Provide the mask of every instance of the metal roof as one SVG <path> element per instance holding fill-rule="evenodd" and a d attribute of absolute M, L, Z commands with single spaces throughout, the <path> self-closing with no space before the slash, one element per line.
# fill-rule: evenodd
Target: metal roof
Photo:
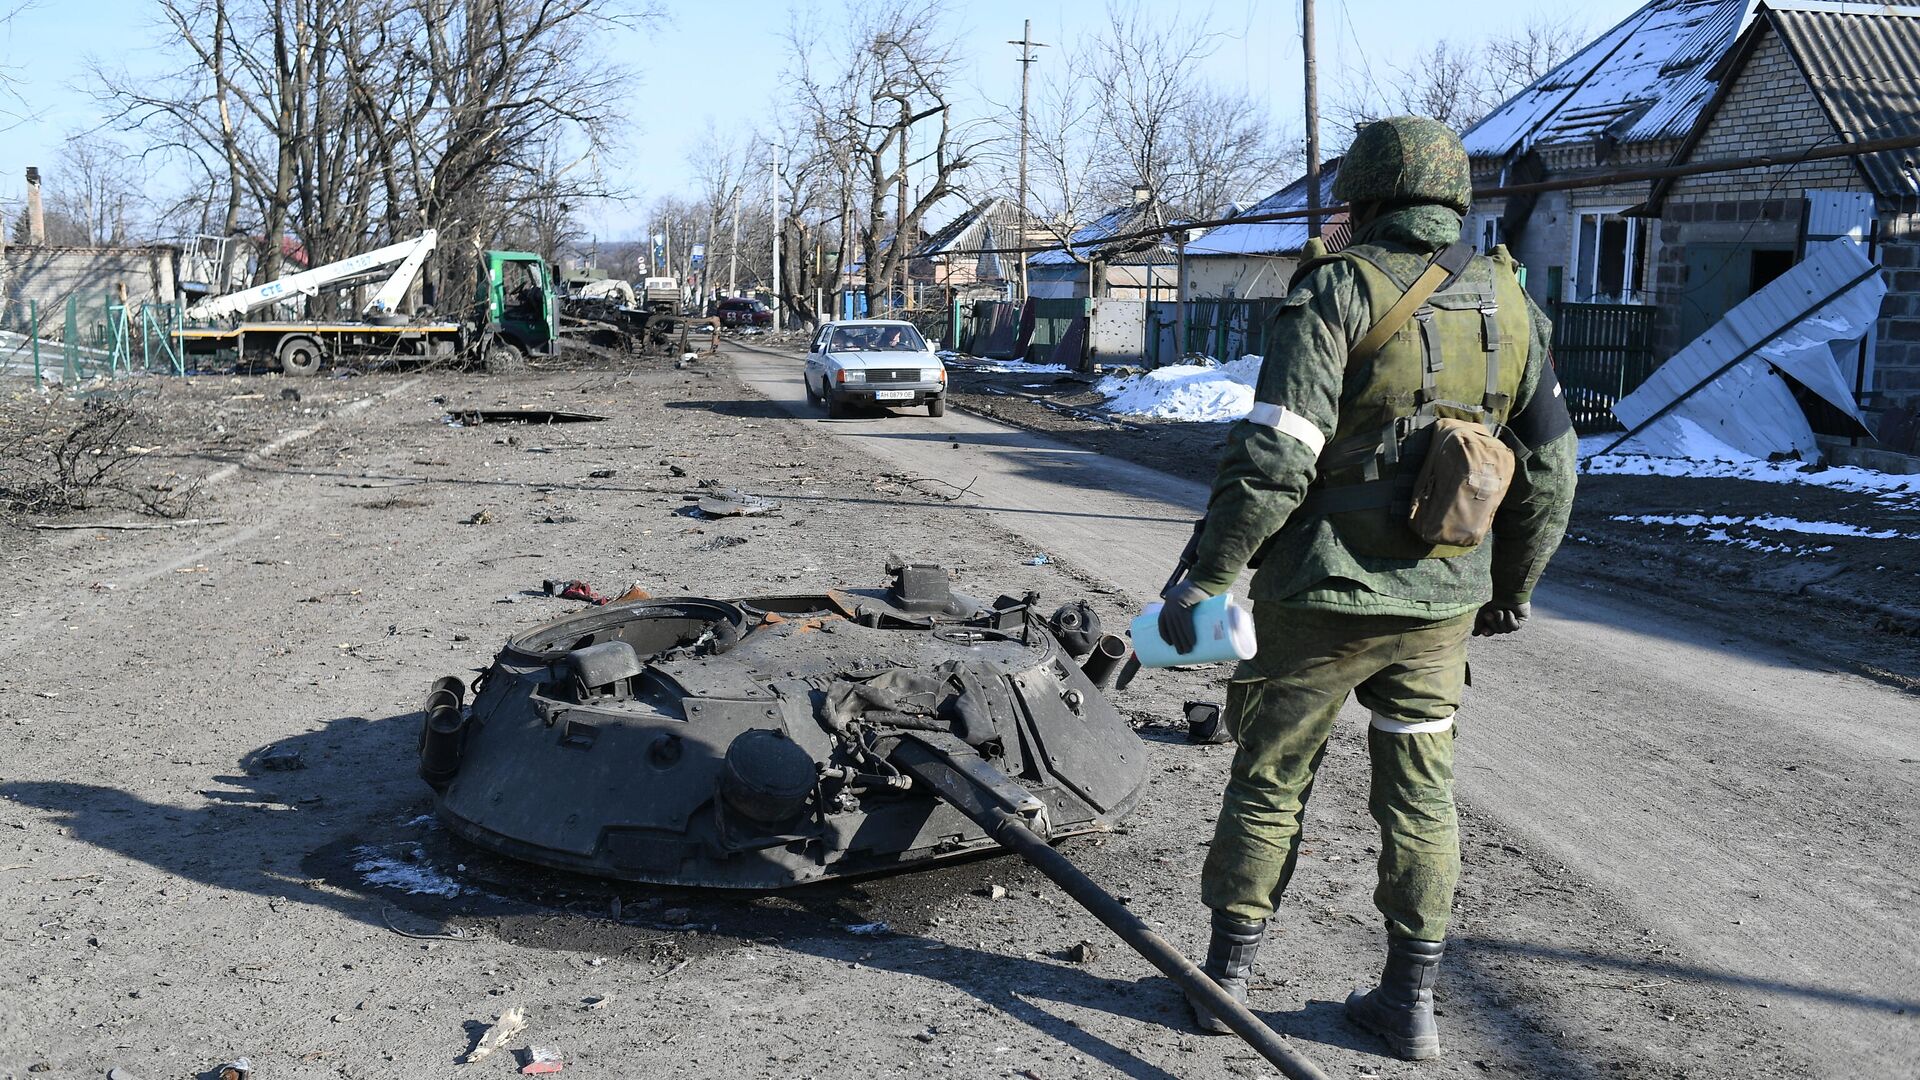
<path fill-rule="evenodd" d="M 1586 143 L 1605 139 L 1627 144 L 1677 138 L 1689 131 L 1715 89 L 1708 71 L 1736 38 L 1753 9 L 1755 0 L 1653 0 L 1476 123 L 1462 138 L 1474 157 L 1506 158 L 1540 146 Z"/>
<path fill-rule="evenodd" d="M 1065 251 L 1041 251 L 1028 258 L 1029 267 L 1077 265 L 1091 253 L 1105 262 L 1121 265 L 1139 265 L 1154 262 L 1171 262 L 1175 257 L 1174 249 L 1166 243 L 1153 244 L 1144 240 L 1122 241 L 1110 247 L 1099 246 L 1096 242 L 1105 238 L 1152 228 L 1171 227 L 1178 224 L 1178 219 L 1169 222 L 1160 208 L 1144 203 L 1131 203 L 1107 211 L 1094 221 L 1075 230 L 1070 237 L 1079 258 Z"/>
<path fill-rule="evenodd" d="M 1187 250 L 1189 257 L 1298 254 L 1304 247 L 1309 235 L 1306 219 L 1301 218 L 1266 222 L 1251 222 L 1219 226 L 1200 239 L 1188 241 Z M 1248 216 L 1286 211 L 1307 209 L 1307 180 L 1303 176 L 1243 212 Z M 1340 159 L 1335 158 L 1322 165 L 1320 206 L 1333 205 L 1332 189 L 1338 173 Z"/>
<path fill-rule="evenodd" d="M 1805 2 L 1767 5 L 1763 13 L 1790 51 L 1842 138 L 1860 141 L 1920 133 L 1920 8 L 1895 5 Z M 1902 196 L 1920 193 L 1913 165 L 1914 151 L 1899 149 L 1855 158 L 1872 187 L 1881 194 Z"/>

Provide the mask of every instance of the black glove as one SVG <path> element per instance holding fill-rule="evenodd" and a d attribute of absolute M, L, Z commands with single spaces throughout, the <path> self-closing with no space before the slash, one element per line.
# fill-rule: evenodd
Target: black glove
<path fill-rule="evenodd" d="M 1482 607 L 1476 615 L 1473 636 L 1492 636 L 1516 632 L 1523 622 L 1529 618 L 1531 613 L 1531 603 L 1523 603 L 1516 605 L 1504 605 L 1490 602 Z"/>
<path fill-rule="evenodd" d="M 1163 594 L 1163 606 L 1158 619 L 1158 628 L 1161 638 L 1181 654 L 1193 652 L 1197 643 L 1197 632 L 1193 616 L 1193 608 L 1209 598 L 1208 594 L 1184 576 Z"/>

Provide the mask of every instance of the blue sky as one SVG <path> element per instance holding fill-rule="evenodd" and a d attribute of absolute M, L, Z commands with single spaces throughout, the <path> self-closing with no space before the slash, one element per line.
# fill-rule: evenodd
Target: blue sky
<path fill-rule="evenodd" d="M 603 241 L 637 233 L 646 199 L 692 191 L 685 157 L 710 122 L 724 130 L 750 130 L 779 95 L 787 21 L 797 12 L 830 33 L 841 9 L 837 0 L 665 1 L 667 24 L 609 38 L 608 52 L 642 72 L 643 90 L 627 109 L 631 121 L 608 172 L 637 198 L 631 206 L 609 205 L 590 211 L 590 227 Z M 177 51 L 155 46 L 155 5 L 134 0 L 33 0 L 0 38 L 0 61 L 16 79 L 34 118 L 0 135 L 0 200 L 19 197 L 25 165 L 55 166 L 65 134 L 109 121 L 85 92 L 86 56 L 114 59 L 135 71 L 158 71 L 186 60 Z M 1396 0 L 1318 0 L 1322 96 L 1370 70 L 1378 80 L 1440 37 L 1463 41 L 1473 33 L 1501 34 L 1536 18 L 1577 19 L 1589 39 L 1639 6 L 1635 0 L 1591 0 L 1573 7 L 1562 0 L 1486 0 L 1470 5 Z M 971 59 L 966 92 L 981 112 L 1018 100 L 1018 65 L 1013 61 L 1023 18 L 1033 19 L 1035 39 L 1060 47 L 1097 28 L 1105 16 L 1102 0 L 968 0 L 951 5 L 961 53 Z M 1301 61 L 1295 0 L 1217 0 L 1210 9 L 1223 41 L 1198 74 L 1265 98 L 1276 116 L 1295 118 L 1301 113 Z M 1172 0 L 1141 0 L 1149 8 L 1192 14 L 1200 5 Z M 1040 49 L 1042 64 L 1058 63 L 1061 48 Z"/>

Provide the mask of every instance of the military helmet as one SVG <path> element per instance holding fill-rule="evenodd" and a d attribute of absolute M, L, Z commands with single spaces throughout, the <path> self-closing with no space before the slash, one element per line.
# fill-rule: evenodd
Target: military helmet
<path fill-rule="evenodd" d="M 1340 202 L 1436 203 L 1466 214 L 1472 198 L 1470 163 L 1459 136 L 1442 122 L 1426 116 L 1395 116 L 1374 122 L 1361 129 L 1341 162 L 1332 194 Z"/>

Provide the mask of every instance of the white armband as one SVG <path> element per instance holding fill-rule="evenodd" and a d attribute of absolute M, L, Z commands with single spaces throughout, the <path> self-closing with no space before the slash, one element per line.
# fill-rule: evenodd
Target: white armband
<path fill-rule="evenodd" d="M 1246 418 L 1249 422 L 1273 428 L 1301 442 L 1317 457 L 1325 447 L 1326 437 L 1313 422 L 1283 406 L 1265 402 L 1256 402 Z"/>

